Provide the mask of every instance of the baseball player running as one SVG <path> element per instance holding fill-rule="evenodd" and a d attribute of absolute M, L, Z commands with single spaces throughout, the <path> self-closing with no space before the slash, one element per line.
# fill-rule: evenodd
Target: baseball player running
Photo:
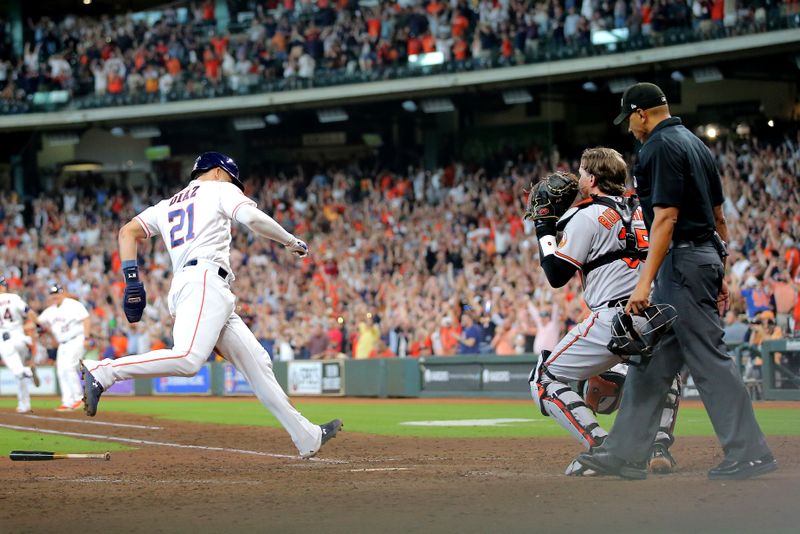
<path fill-rule="evenodd" d="M 229 287 L 234 278 L 230 265 L 231 221 L 237 221 L 259 235 L 279 242 L 298 257 L 304 257 L 309 253 L 306 243 L 289 233 L 270 217 L 258 209 L 255 202 L 244 195 L 238 168 L 233 159 L 218 152 L 207 152 L 198 157 L 192 170 L 190 183 L 181 191 L 142 212 L 119 230 L 119 245 L 126 285 L 123 302 L 124 312 L 129 322 L 139 322 L 146 304 L 146 294 L 136 263 L 138 240 L 160 235 L 169 250 L 174 274 L 168 298 L 169 311 L 174 318 L 173 348 L 99 362 L 83 361 L 85 410 L 87 415 L 95 416 L 100 395 L 115 382 L 135 378 L 195 375 L 215 349 L 242 373 L 263 405 L 273 413 L 290 435 L 301 456 L 307 458 L 314 456 L 324 443 L 335 436 L 343 424 L 337 419 L 320 426 L 312 424 L 294 408 L 274 376 L 270 356 L 234 310 L 236 298 Z"/>
<path fill-rule="evenodd" d="M 0 276 L 0 358 L 2 362 L 13 374 L 17 381 L 17 413 L 28 413 L 32 411 L 28 385 L 29 381 L 38 387 L 40 383 L 34 365 L 23 366 L 24 357 L 28 352 L 28 347 L 33 344 L 31 338 L 24 333 L 24 324 L 25 320 L 34 321 L 35 315 L 20 296 L 8 292 L 8 285 L 5 277 Z"/>
<path fill-rule="evenodd" d="M 57 375 L 62 399 L 61 405 L 57 407 L 56 411 L 71 411 L 81 408 L 83 392 L 81 384 L 77 373 L 80 360 L 85 352 L 90 334 L 90 322 L 89 313 L 85 306 L 77 300 L 67 296 L 62 286 L 54 285 L 49 288 L 49 293 L 47 302 L 48 306 L 37 318 L 38 324 L 51 334 L 58 343 L 56 362 Z"/>
<path fill-rule="evenodd" d="M 582 322 L 574 326 L 552 351 L 543 351 L 531 377 L 531 394 L 543 414 L 552 417 L 588 449 L 600 446 L 608 432 L 599 425 L 593 412 L 610 413 L 618 406 L 619 394 L 627 369 L 621 358 L 609 350 L 612 320 L 616 314 L 615 305 L 628 298 L 637 283 L 639 270 L 648 245 L 646 228 L 638 204 L 624 196 L 627 168 L 621 154 L 610 148 L 594 148 L 583 151 L 578 178 L 573 175 L 555 174 L 535 186 L 530 193 L 526 218 L 533 219 L 540 246 L 541 265 L 552 287 L 562 287 L 580 270 L 584 286 L 584 298 L 592 313 Z M 661 473 L 670 473 L 675 463 L 668 450 L 673 441 L 672 433 L 680 395 L 680 385 L 677 377 L 663 409 L 660 430 L 651 451 L 650 470 Z M 593 473 L 575 460 L 569 464 L 565 474 L 576 476 Z M 588 381 L 584 399 L 567 384 L 573 381 Z M 584 200 L 567 211 L 574 200 L 576 189 Z M 555 241 L 557 230 L 563 231 L 560 242 Z"/>

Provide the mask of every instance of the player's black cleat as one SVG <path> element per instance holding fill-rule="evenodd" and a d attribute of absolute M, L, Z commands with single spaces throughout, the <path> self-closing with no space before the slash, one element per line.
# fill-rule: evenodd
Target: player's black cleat
<path fill-rule="evenodd" d="M 737 462 L 730 460 L 725 460 L 708 472 L 708 478 L 712 480 L 742 480 L 756 477 L 777 470 L 778 467 L 777 462 L 771 454 L 769 454 L 755 460 Z"/>
<path fill-rule="evenodd" d="M 647 478 L 647 468 L 645 462 L 637 463 L 630 463 L 614 455 L 601 447 L 592 450 L 592 452 L 580 454 L 576 460 L 585 467 L 594 471 L 599 475 L 616 475 L 626 479 L 643 480 Z"/>
<path fill-rule="evenodd" d="M 663 443 L 655 443 L 651 448 L 650 453 L 650 457 L 648 461 L 648 466 L 651 473 L 658 474 L 669 474 L 673 472 L 676 464 L 677 463 L 669 451 L 667 446 Z"/>
<path fill-rule="evenodd" d="M 83 380 L 84 392 L 83 402 L 86 415 L 91 417 L 95 416 L 100 397 L 105 390 L 81 362 L 81 372 Z"/>
<path fill-rule="evenodd" d="M 320 426 L 321 432 L 322 432 L 321 441 L 319 448 L 306 454 L 302 454 L 301 456 L 306 459 L 311 458 L 316 455 L 325 443 L 336 436 L 343 426 L 343 422 L 339 419 L 335 419 Z"/>

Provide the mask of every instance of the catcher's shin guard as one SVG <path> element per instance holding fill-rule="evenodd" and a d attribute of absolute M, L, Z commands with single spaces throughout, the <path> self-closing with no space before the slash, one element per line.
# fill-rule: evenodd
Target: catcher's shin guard
<path fill-rule="evenodd" d="M 666 397 L 662 412 L 659 429 L 656 436 L 656 442 L 665 444 L 668 448 L 674 441 L 674 429 L 681 397 L 682 385 L 680 375 L 676 375 L 671 387 Z"/>
<path fill-rule="evenodd" d="M 607 435 L 606 431 L 600 426 L 591 410 L 587 407 L 582 398 L 566 384 L 557 380 L 543 367 L 542 362 L 547 358 L 544 353 L 531 378 L 531 389 L 533 398 L 543 415 L 552 417 L 578 440 L 587 450 L 600 445 Z"/>

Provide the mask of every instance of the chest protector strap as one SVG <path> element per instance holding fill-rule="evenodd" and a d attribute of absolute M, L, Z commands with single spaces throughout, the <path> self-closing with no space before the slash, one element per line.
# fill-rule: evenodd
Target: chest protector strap
<path fill-rule="evenodd" d="M 612 209 L 618 213 L 622 221 L 625 232 L 625 248 L 607 253 L 583 265 L 582 271 L 585 278 L 591 271 L 599 267 L 624 258 L 628 258 L 632 260 L 645 260 L 648 250 L 638 247 L 636 235 L 632 226 L 633 217 L 639 206 L 638 196 L 632 195 L 624 198 L 622 202 L 617 201 L 614 197 L 592 195 L 591 201 L 579 203 L 566 214 L 558 223 L 562 230 L 567 220 L 579 210 L 594 204 L 599 204 Z"/>

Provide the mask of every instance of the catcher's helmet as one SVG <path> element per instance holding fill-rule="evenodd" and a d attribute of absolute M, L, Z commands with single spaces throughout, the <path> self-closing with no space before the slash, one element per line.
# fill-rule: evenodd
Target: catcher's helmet
<path fill-rule="evenodd" d="M 617 306 L 617 312 L 612 321 L 611 340 L 607 346 L 611 352 L 620 356 L 628 363 L 634 365 L 646 364 L 652 356 L 652 351 L 662 336 L 669 332 L 677 318 L 677 313 L 674 307 L 668 304 L 654 304 L 645 309 L 640 315 L 631 315 L 624 312 L 624 304 L 620 302 Z"/>
<path fill-rule="evenodd" d="M 239 177 L 239 170 L 235 161 L 230 157 L 224 154 L 217 152 L 205 152 L 198 157 L 195 162 L 191 174 L 191 179 L 195 179 L 199 175 L 212 169 L 219 167 L 231 176 L 232 182 L 243 191 L 245 187 Z"/>

